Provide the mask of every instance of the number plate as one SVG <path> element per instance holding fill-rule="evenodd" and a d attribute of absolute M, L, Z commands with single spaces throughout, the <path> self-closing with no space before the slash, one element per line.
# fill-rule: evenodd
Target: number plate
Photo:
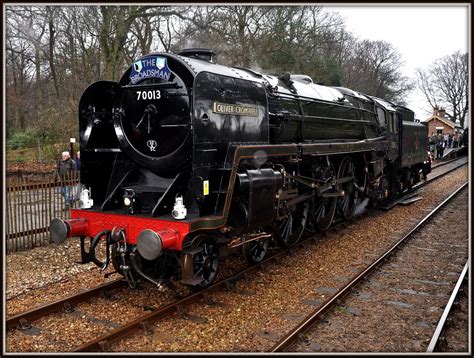
<path fill-rule="evenodd" d="M 160 90 L 139 90 L 141 91 L 136 91 L 137 98 L 136 96 L 137 101 L 144 100 L 156 100 L 161 98 L 161 94 Z"/>

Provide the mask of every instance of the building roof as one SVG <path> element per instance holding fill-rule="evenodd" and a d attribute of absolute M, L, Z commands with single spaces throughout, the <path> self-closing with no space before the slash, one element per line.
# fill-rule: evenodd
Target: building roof
<path fill-rule="evenodd" d="M 422 121 L 424 122 L 428 122 L 432 120 L 437 119 L 442 122 L 451 127 L 451 128 L 455 128 L 456 124 L 448 119 L 446 118 L 441 117 L 436 115 L 433 115 L 429 117 L 426 119 Z"/>

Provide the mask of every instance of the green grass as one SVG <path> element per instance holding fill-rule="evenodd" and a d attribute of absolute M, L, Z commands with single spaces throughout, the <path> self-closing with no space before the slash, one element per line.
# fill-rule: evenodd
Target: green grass
<path fill-rule="evenodd" d="M 38 149 L 38 147 L 11 149 L 7 148 L 6 153 L 6 157 L 7 165 L 9 164 L 35 162 L 56 162 L 60 157 L 62 150 L 68 150 L 67 146 L 63 144 L 51 144 L 40 147 L 42 148 Z"/>
<path fill-rule="evenodd" d="M 6 157 L 7 163 L 9 162 L 22 163 L 32 161 L 38 161 L 38 152 L 37 148 L 26 148 L 22 149 L 14 149 L 8 150 L 7 148 Z"/>

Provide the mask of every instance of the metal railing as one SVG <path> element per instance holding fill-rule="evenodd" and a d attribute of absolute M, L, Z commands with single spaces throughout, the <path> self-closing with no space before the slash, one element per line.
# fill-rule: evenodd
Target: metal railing
<path fill-rule="evenodd" d="M 46 245 L 50 243 L 49 230 L 49 225 L 52 219 L 56 217 L 66 219 L 70 218 L 70 208 L 78 208 L 79 180 L 78 172 L 71 172 L 60 178 L 55 174 L 50 173 L 29 178 L 7 178 L 5 219 L 6 231 L 6 250 L 7 254 Z"/>

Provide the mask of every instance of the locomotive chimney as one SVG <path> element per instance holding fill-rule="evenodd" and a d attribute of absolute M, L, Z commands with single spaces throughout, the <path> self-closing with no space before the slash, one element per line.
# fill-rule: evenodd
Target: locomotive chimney
<path fill-rule="evenodd" d="M 212 63 L 216 54 L 210 49 L 206 48 L 188 48 L 190 49 L 185 49 L 181 51 L 178 55 L 186 57 L 194 58 L 207 61 Z"/>

